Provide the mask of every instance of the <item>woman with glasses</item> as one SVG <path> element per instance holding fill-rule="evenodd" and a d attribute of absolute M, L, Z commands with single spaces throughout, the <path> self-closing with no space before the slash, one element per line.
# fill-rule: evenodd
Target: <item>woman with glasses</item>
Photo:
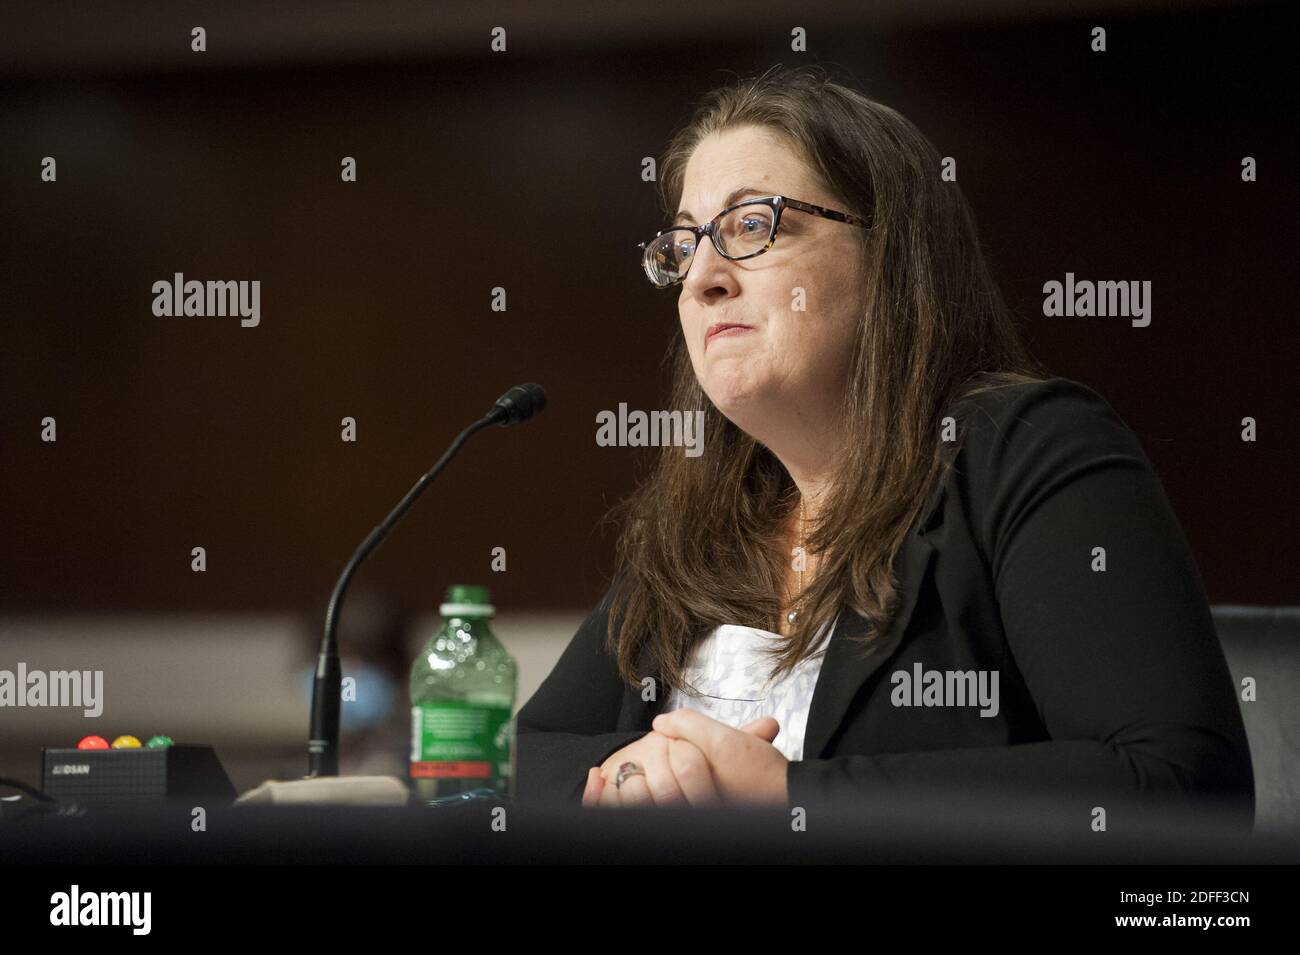
<path fill-rule="evenodd" d="M 1141 443 L 1100 395 L 1080 383 L 1044 374 L 1025 351 L 983 258 L 968 205 L 930 142 L 902 115 L 813 70 L 782 70 L 712 92 L 672 141 L 659 170 L 667 225 L 639 247 L 644 275 L 677 301 L 671 408 L 705 412 L 704 450 L 697 458 L 665 446 L 651 475 L 617 510 L 621 529 L 616 580 L 517 719 L 518 796 L 602 807 L 740 804 L 796 806 L 817 802 L 863 807 L 912 787 L 940 787 L 954 795 L 1062 793 L 1095 807 L 1112 798 L 1212 800 L 1249 815 L 1253 807 L 1252 769 L 1241 717 L 1194 559 Z"/>

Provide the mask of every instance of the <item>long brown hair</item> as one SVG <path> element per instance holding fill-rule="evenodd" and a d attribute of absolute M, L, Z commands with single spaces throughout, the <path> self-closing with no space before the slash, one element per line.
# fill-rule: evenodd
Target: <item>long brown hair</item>
<path fill-rule="evenodd" d="M 806 593 L 794 629 L 773 659 L 773 675 L 788 671 L 814 648 L 814 640 L 846 604 L 870 623 L 865 645 L 885 630 L 897 604 L 894 562 L 909 529 L 952 460 L 939 436 L 940 418 L 969 394 L 1046 376 L 1024 348 L 980 251 L 973 217 L 957 183 L 941 179 L 941 156 L 923 134 L 900 113 L 834 81 L 823 67 L 777 68 L 714 90 L 703 97 L 686 125 L 674 135 L 660 164 L 659 196 L 666 217 L 676 215 L 688 159 L 705 135 L 732 127 L 755 124 L 775 130 L 800 154 L 844 211 L 871 217 L 872 229 L 862 231 L 861 259 L 867 290 L 842 411 L 846 435 L 844 453 L 819 518 L 807 528 L 806 551 L 819 556 L 819 572 Z M 679 447 L 663 447 L 651 472 L 608 516 L 619 527 L 618 564 L 607 637 L 623 678 L 634 685 L 649 674 L 636 672 L 644 650 L 667 687 L 684 687 L 683 668 L 695 643 L 719 624 L 736 623 L 777 631 L 787 562 L 781 543 L 782 528 L 798 501 L 798 490 L 777 457 L 717 411 L 699 385 L 679 330 L 670 348 L 672 409 L 704 411 L 704 451 L 688 458 Z"/>

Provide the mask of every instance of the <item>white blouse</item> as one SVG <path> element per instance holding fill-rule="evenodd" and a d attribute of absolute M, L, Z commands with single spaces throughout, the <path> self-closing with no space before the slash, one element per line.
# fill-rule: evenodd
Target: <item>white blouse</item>
<path fill-rule="evenodd" d="M 790 761 L 801 760 L 809 708 L 833 626 L 825 628 L 811 655 L 800 661 L 790 673 L 775 681 L 771 679 L 772 662 L 761 652 L 762 648 L 786 643 L 789 637 L 752 627 L 726 624 L 718 627 L 696 647 L 686 671 L 686 681 L 702 695 L 693 697 L 675 688 L 669 696 L 663 712 L 684 708 L 698 711 L 718 721 L 737 728 L 764 716 L 773 716 L 781 728 L 772 744 Z"/>

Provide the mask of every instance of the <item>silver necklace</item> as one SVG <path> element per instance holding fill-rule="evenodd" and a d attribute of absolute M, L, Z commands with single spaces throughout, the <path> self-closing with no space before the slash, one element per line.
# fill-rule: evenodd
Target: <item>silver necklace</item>
<path fill-rule="evenodd" d="M 796 603 L 802 599 L 803 593 L 803 565 L 806 559 L 806 555 L 803 549 L 804 539 L 804 502 L 801 495 L 800 503 L 799 548 L 799 562 L 797 566 L 798 582 L 798 595 Z M 794 624 L 799 613 L 798 609 L 791 609 L 787 615 L 787 623 Z"/>

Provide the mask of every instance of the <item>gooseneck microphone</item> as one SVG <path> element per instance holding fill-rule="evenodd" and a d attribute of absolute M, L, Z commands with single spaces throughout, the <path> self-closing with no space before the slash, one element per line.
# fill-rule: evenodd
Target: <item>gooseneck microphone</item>
<path fill-rule="evenodd" d="M 344 568 L 336 584 L 329 602 L 314 681 L 308 748 L 308 777 L 336 776 L 338 771 L 342 677 L 336 634 L 337 625 L 348 585 L 359 566 L 383 541 L 420 495 L 460 449 L 461 445 L 474 433 L 492 425 L 510 426 L 527 422 L 546 406 L 546 394 L 540 385 L 529 383 L 513 387 L 500 397 L 484 416 L 463 430 L 429 471 L 421 477 L 386 518 L 362 542 Z"/>
<path fill-rule="evenodd" d="M 499 422 L 503 427 L 526 422 L 543 410 L 546 404 L 545 390 L 534 382 L 513 387 L 498 399 L 486 417 Z"/>

